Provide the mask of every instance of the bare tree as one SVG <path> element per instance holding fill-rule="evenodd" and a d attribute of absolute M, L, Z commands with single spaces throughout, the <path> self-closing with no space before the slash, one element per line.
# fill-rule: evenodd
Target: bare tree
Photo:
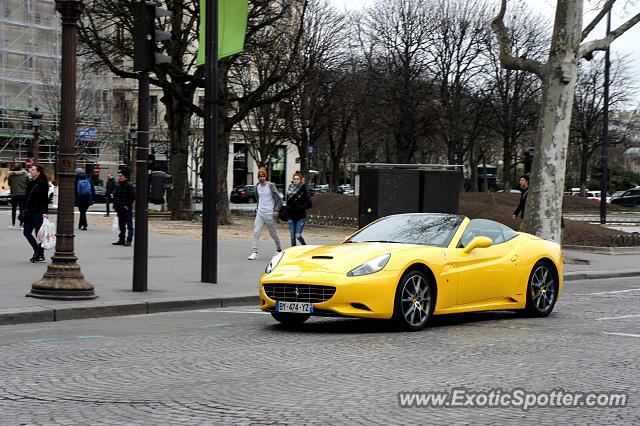
<path fill-rule="evenodd" d="M 331 7 L 328 0 L 323 0 L 315 2 L 311 2 L 306 11 L 305 20 L 300 52 L 300 65 L 294 78 L 301 83 L 287 104 L 286 119 L 290 139 L 298 149 L 300 161 L 300 170 L 304 173 L 308 173 L 309 168 L 308 157 L 308 148 L 313 147 L 323 131 L 322 127 L 326 119 L 324 111 L 329 100 L 325 96 L 329 93 L 324 86 L 332 80 L 327 77 L 337 70 L 344 57 L 345 52 L 342 47 L 347 36 L 345 16 Z"/>
<path fill-rule="evenodd" d="M 289 55 L 277 59 L 271 68 L 271 73 L 261 84 L 248 89 L 242 86 L 240 77 L 251 70 L 251 64 L 243 54 L 219 60 L 219 114 L 220 118 L 218 140 L 218 217 L 221 224 L 231 222 L 227 185 L 227 173 L 229 149 L 229 136 L 232 128 L 245 118 L 251 109 L 263 105 L 281 101 L 295 89 L 295 80 L 276 91 L 268 90 L 273 86 L 288 80 L 298 61 L 297 54 L 306 5 L 306 0 L 291 5 L 287 2 L 277 3 L 267 0 L 250 0 L 245 46 L 248 51 L 266 43 L 282 40 L 289 43 Z M 200 21 L 199 0 L 165 0 L 162 4 L 173 13 L 173 17 L 164 22 L 170 31 L 170 39 L 162 42 L 159 48 L 171 56 L 171 63 L 166 66 L 159 67 L 151 77 L 149 82 L 163 89 L 162 101 L 166 108 L 166 119 L 171 145 L 171 173 L 173 177 L 173 195 L 169 205 L 174 219 L 186 218 L 191 207 L 190 192 L 188 186 L 187 166 L 189 150 L 189 135 L 193 114 L 204 117 L 204 111 L 194 97 L 196 89 L 204 87 L 204 69 L 196 67 L 196 59 Z M 87 8 L 80 30 L 80 38 L 94 59 L 100 62 L 118 77 L 136 79 L 138 74 L 132 71 L 133 46 L 131 36 L 135 24 L 136 4 L 128 0 L 93 0 L 86 3 Z"/>
<path fill-rule="evenodd" d="M 575 150 L 579 161 L 579 183 L 582 195 L 586 197 L 588 171 L 593 154 L 602 146 L 602 129 L 604 110 L 603 94 L 604 90 L 604 57 L 586 63 L 581 63 L 579 67 L 572 115 L 569 150 Z M 614 110 L 617 105 L 621 107 L 629 101 L 633 93 L 632 84 L 624 58 L 619 58 L 612 69 L 609 91 L 609 106 Z M 622 141 L 622 137 L 615 137 L 618 132 L 611 131 L 610 144 L 614 146 Z"/>
<path fill-rule="evenodd" d="M 562 197 L 564 190 L 565 173 L 569 132 L 577 75 L 578 61 L 583 58 L 591 59 L 594 51 L 607 49 L 612 42 L 640 20 L 640 12 L 634 15 L 621 25 L 602 38 L 586 42 L 585 40 L 614 4 L 616 0 L 606 0 L 592 21 L 583 30 L 583 0 L 557 0 L 555 18 L 549 54 L 546 62 L 514 56 L 512 45 L 504 20 L 507 7 L 507 0 L 501 0 L 499 12 L 492 22 L 492 27 L 498 38 L 501 64 L 505 68 L 532 72 L 541 78 L 543 90 L 540 116 L 537 132 L 526 216 L 523 223 L 524 230 L 544 238 L 560 242 L 561 232 Z"/>
<path fill-rule="evenodd" d="M 426 119 L 433 104 L 430 99 L 429 60 L 427 52 L 432 41 L 430 33 L 436 30 L 437 23 L 431 17 L 432 10 L 427 3 L 419 0 L 379 0 L 374 7 L 368 9 L 360 31 L 361 48 L 366 60 L 370 77 L 371 88 L 376 100 L 375 118 L 385 149 L 388 162 L 409 163 L 413 160 L 426 136 L 432 127 L 432 120 Z"/>
<path fill-rule="evenodd" d="M 512 167 L 517 163 L 517 152 L 523 145 L 523 139 L 535 130 L 541 92 L 541 82 L 537 76 L 526 71 L 501 68 L 494 38 L 484 51 L 488 57 L 490 73 L 485 83 L 490 97 L 488 104 L 493 118 L 488 124 L 501 140 L 503 167 L 503 189 L 508 191 L 513 185 Z M 522 6 L 516 6 L 508 18 L 508 29 L 514 55 L 521 58 L 529 58 L 540 60 L 547 52 L 549 27 L 542 17 L 533 13 Z"/>
<path fill-rule="evenodd" d="M 430 67 L 433 71 L 437 86 L 435 91 L 437 105 L 435 117 L 438 123 L 438 134 L 447 150 L 447 159 L 450 164 L 462 164 L 466 153 L 470 146 L 483 130 L 478 121 L 479 108 L 470 101 L 479 90 L 481 82 L 480 75 L 485 71 L 486 61 L 483 54 L 489 35 L 487 28 L 489 18 L 485 12 L 485 5 L 476 0 L 469 1 L 459 0 L 442 0 L 437 7 L 432 7 L 438 23 L 431 35 L 432 41 L 429 46 L 429 55 L 432 59 Z"/>

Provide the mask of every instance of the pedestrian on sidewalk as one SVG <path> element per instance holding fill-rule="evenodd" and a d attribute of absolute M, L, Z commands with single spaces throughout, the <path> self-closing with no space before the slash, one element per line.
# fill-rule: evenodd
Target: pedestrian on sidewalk
<path fill-rule="evenodd" d="M 275 243 L 277 252 L 281 252 L 281 243 L 276 230 L 275 225 L 276 220 L 279 211 L 282 206 L 282 196 L 278 190 L 274 183 L 267 181 L 267 170 L 262 166 L 258 171 L 258 178 L 259 182 L 256 186 L 255 195 L 257 202 L 256 216 L 254 222 L 254 232 L 252 252 L 248 257 L 248 260 L 253 260 L 257 258 L 260 236 L 263 226 L 267 226 L 269 232 Z"/>
<path fill-rule="evenodd" d="M 107 173 L 107 180 L 105 186 L 105 194 L 106 212 L 105 217 L 110 217 L 110 206 L 112 202 L 116 183 L 115 179 L 111 173 Z"/>
<path fill-rule="evenodd" d="M 26 191 L 26 197 L 24 213 L 24 225 L 23 234 L 33 249 L 34 253 L 30 261 L 33 263 L 45 261 L 44 250 L 36 240 L 32 232 L 37 233 L 41 227 L 44 219 L 48 214 L 48 201 L 49 181 L 44 169 L 39 163 L 31 167 L 31 180 L 27 186 Z"/>
<path fill-rule="evenodd" d="M 13 223 L 8 227 L 16 230 L 16 212 L 20 213 L 17 216 L 20 228 L 23 228 L 24 208 L 26 189 L 30 181 L 29 173 L 21 168 L 20 164 L 15 163 L 12 167 L 7 178 L 10 189 L 10 195 L 12 211 L 11 218 Z"/>
<path fill-rule="evenodd" d="M 93 203 L 95 196 L 95 190 L 94 186 L 82 168 L 78 168 L 74 171 L 76 172 L 75 191 L 75 206 L 77 206 L 80 212 L 79 229 L 86 231 L 88 226 L 86 213 L 88 209 Z"/>
<path fill-rule="evenodd" d="M 289 186 L 287 192 L 286 206 L 289 218 L 288 222 L 290 230 L 291 246 L 296 246 L 296 238 L 302 245 L 307 245 L 302 235 L 307 215 L 306 210 L 312 207 L 311 197 L 305 184 L 303 175 L 297 170 L 293 176 L 292 182 Z"/>
<path fill-rule="evenodd" d="M 124 169 L 118 171 L 117 175 L 118 179 L 117 185 L 115 185 L 113 206 L 118 218 L 118 223 L 120 232 L 118 241 L 111 244 L 118 245 L 131 246 L 133 238 L 133 216 L 132 212 L 133 206 L 136 196 L 135 189 L 132 184 L 128 181 L 129 175 L 129 171 Z"/>
<path fill-rule="evenodd" d="M 516 209 L 513 213 L 512 219 L 516 219 L 519 214 L 521 219 L 524 217 L 524 213 L 527 197 L 529 186 L 529 181 L 530 179 L 528 175 L 522 175 L 519 180 L 521 190 L 520 201 Z"/>

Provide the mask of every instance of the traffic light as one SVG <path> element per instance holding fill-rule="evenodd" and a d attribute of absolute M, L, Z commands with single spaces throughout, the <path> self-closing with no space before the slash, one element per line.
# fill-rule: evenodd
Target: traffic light
<path fill-rule="evenodd" d="M 170 33 L 156 29 L 156 18 L 171 16 L 173 15 L 170 11 L 157 7 L 157 3 L 153 1 L 142 1 L 138 3 L 138 10 L 134 32 L 134 71 L 145 72 L 150 72 L 155 70 L 156 65 L 170 62 L 170 57 L 156 52 L 156 42 L 170 39 Z"/>

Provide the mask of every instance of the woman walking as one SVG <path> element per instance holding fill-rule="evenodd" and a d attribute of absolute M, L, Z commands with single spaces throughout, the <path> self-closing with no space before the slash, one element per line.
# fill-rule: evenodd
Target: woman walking
<path fill-rule="evenodd" d="M 48 198 L 49 184 L 43 166 L 36 164 L 31 169 L 31 180 L 27 186 L 23 230 L 23 234 L 33 249 L 34 254 L 30 260 L 33 263 L 45 261 L 44 250 L 37 242 L 33 234 L 38 232 L 43 223 L 43 219 L 48 216 Z"/>
<path fill-rule="evenodd" d="M 312 205 L 310 195 L 304 182 L 303 175 L 297 170 L 293 176 L 292 182 L 289 187 L 287 193 L 287 199 L 286 203 L 291 239 L 291 246 L 296 246 L 296 239 L 303 245 L 307 245 L 302 235 L 307 216 L 306 212 Z"/>

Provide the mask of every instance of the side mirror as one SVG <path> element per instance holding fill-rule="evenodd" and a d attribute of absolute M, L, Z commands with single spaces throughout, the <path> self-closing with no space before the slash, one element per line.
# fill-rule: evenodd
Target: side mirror
<path fill-rule="evenodd" d="M 463 249 L 464 253 L 469 253 L 476 248 L 483 248 L 490 247 L 493 243 L 493 242 L 489 237 L 481 236 L 477 236 L 479 237 L 474 237 L 470 243 Z"/>

